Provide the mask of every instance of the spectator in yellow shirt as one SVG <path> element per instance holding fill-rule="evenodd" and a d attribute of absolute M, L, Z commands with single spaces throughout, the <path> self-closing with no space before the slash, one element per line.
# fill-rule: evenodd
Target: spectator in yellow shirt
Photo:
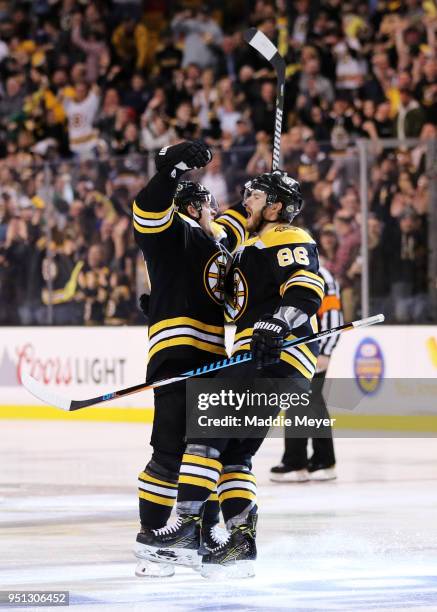
<path fill-rule="evenodd" d="M 132 19 L 126 19 L 116 28 L 113 34 L 112 39 L 116 54 L 123 65 L 130 67 L 135 64 L 136 69 L 141 70 L 145 68 L 147 57 L 149 37 L 147 29 L 143 24 L 137 23 Z"/>

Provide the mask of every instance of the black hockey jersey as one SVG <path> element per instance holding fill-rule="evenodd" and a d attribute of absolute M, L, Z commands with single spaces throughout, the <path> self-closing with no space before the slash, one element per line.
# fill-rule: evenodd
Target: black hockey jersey
<path fill-rule="evenodd" d="M 317 332 L 317 318 L 316 313 L 321 304 L 324 293 L 324 282 L 318 273 L 319 262 L 316 244 L 309 234 L 299 228 L 283 225 L 277 225 L 260 236 L 256 236 L 246 241 L 239 247 L 234 255 L 231 272 L 232 284 L 232 292 L 227 304 L 227 313 L 236 326 L 233 354 L 249 350 L 254 323 L 267 314 L 271 315 L 281 306 L 293 306 L 305 312 L 311 317 L 306 323 L 297 328 L 288 336 L 288 340 L 312 334 Z M 301 375 L 310 380 L 315 372 L 318 351 L 318 342 L 282 350 L 280 369 L 284 375 Z"/>
<path fill-rule="evenodd" d="M 178 181 L 158 172 L 138 195 L 133 205 L 133 224 L 136 241 L 143 253 L 149 272 L 151 287 L 149 307 L 149 348 L 147 374 L 148 381 L 170 377 L 226 356 L 224 334 L 224 287 L 229 255 L 246 237 L 244 211 L 229 210 L 213 225 L 216 235 L 215 239 L 208 236 L 197 222 L 175 211 L 173 200 Z"/>

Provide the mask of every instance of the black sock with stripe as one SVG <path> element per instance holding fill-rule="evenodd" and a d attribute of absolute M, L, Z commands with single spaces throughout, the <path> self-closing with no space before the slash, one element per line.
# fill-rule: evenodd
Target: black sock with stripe
<path fill-rule="evenodd" d="M 176 500 L 178 487 L 177 482 L 177 473 L 176 475 L 152 460 L 146 467 L 144 471 L 140 473 L 138 478 L 139 508 L 141 526 L 151 529 L 157 529 L 166 525 Z"/>
<path fill-rule="evenodd" d="M 222 469 L 222 465 L 218 459 L 220 455 L 219 451 L 211 447 L 195 444 L 189 444 L 183 457 L 180 469 L 177 502 L 177 514 L 189 514 L 200 515 L 207 500 L 215 490 L 218 479 Z"/>
<path fill-rule="evenodd" d="M 217 486 L 221 510 L 227 527 L 245 522 L 249 512 L 256 508 L 256 480 L 250 469 L 243 465 L 229 465 L 224 467 Z"/>
<path fill-rule="evenodd" d="M 220 506 L 217 491 L 215 490 L 211 493 L 204 506 L 202 516 L 202 521 L 203 525 L 215 525 L 219 523 L 220 519 Z"/>

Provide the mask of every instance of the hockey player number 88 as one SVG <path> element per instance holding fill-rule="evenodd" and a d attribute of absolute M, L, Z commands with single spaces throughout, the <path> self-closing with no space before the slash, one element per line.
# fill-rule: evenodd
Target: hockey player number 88
<path fill-rule="evenodd" d="M 284 267 L 290 265 L 295 262 L 301 265 L 309 265 L 308 251 L 304 247 L 300 246 L 301 247 L 295 247 L 293 251 L 289 248 L 283 248 L 278 251 L 277 255 L 279 266 Z"/>

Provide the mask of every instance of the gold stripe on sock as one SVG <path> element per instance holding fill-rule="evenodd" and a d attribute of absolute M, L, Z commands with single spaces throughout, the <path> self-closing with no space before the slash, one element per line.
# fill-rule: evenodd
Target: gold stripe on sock
<path fill-rule="evenodd" d="M 247 490 L 231 490 L 222 493 L 219 495 L 220 503 L 228 499 L 237 498 L 242 498 L 252 500 L 256 500 L 256 494 Z"/>
<path fill-rule="evenodd" d="M 196 486 L 206 488 L 211 491 L 215 490 L 216 483 L 200 477 L 184 475 L 182 473 L 179 478 L 179 484 L 187 484 Z"/>
<path fill-rule="evenodd" d="M 171 488 L 177 488 L 177 483 L 171 483 L 167 481 L 160 480 L 144 472 L 140 472 L 139 479 L 156 484 L 157 484 Z"/>
<path fill-rule="evenodd" d="M 228 480 L 232 480 L 236 479 L 243 480 L 247 480 L 252 482 L 256 484 L 256 480 L 254 475 L 252 474 L 248 474 L 241 472 L 235 472 L 233 473 L 226 473 L 221 475 L 219 479 L 219 484 Z"/>
<path fill-rule="evenodd" d="M 218 501 L 218 494 L 216 492 L 212 492 L 214 493 L 211 493 L 208 499 L 208 501 Z"/>
<path fill-rule="evenodd" d="M 157 495 L 140 490 L 139 492 L 139 496 L 141 499 L 162 505 L 169 506 L 173 506 L 176 500 L 175 498 L 170 499 L 168 498 L 161 497 Z"/>
<path fill-rule="evenodd" d="M 212 459 L 190 454 L 184 454 L 182 462 L 185 463 L 192 463 L 197 464 L 203 466 L 210 467 L 217 470 L 219 473 L 222 469 L 222 465 L 218 460 Z"/>

